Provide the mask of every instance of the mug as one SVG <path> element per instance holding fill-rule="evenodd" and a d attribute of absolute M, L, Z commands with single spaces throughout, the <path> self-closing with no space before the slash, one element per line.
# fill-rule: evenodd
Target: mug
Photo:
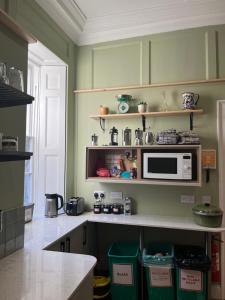
<path fill-rule="evenodd" d="M 199 99 L 199 94 L 195 94 L 192 92 L 186 92 L 182 94 L 183 100 L 183 108 L 186 109 L 194 109 L 196 106 Z"/>

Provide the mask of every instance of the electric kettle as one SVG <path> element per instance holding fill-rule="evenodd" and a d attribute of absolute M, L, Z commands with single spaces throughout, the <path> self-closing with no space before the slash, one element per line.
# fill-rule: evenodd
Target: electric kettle
<path fill-rule="evenodd" d="M 62 208 L 63 206 L 63 197 L 61 195 L 57 194 L 45 194 L 46 198 L 45 203 L 45 216 L 48 217 L 57 217 L 58 213 L 58 210 Z M 60 200 L 60 206 L 59 203 L 59 198 Z"/>

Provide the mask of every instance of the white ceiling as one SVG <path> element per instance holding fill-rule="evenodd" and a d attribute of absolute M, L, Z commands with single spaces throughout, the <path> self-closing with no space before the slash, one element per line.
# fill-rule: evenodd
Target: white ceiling
<path fill-rule="evenodd" d="M 81 45 L 93 44 L 96 43 L 156 33 L 210 25 L 225 24 L 225 0 L 35 0 L 56 22 L 76 44 Z"/>

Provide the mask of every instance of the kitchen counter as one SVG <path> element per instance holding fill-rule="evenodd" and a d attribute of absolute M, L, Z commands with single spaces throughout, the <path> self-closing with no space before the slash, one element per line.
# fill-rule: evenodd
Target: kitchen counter
<path fill-rule="evenodd" d="M 174 229 L 181 230 L 189 230 L 205 232 L 220 232 L 225 231 L 225 227 L 215 228 L 202 227 L 195 224 L 191 218 L 187 218 L 164 216 L 135 215 L 131 216 L 117 215 L 106 215 L 104 214 L 96 215 L 92 213 L 86 213 L 77 217 L 63 215 L 53 218 L 45 218 L 37 219 L 25 225 L 25 243 L 24 248 L 1 260 L 0 263 L 0 299 L 9 300 L 41 300 L 45 299 L 52 300 L 56 300 L 73 299 L 73 296 L 93 269 L 96 263 L 96 258 L 92 256 L 42 250 L 49 246 L 59 239 L 87 221 L 92 222 L 153 227 Z"/>

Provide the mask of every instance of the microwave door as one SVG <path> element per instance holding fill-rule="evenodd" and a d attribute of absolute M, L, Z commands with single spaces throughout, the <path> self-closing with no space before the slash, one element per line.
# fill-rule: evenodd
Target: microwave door
<path fill-rule="evenodd" d="M 181 179 L 182 177 L 182 172 L 181 159 L 180 159 L 178 154 L 176 153 L 146 153 L 144 157 L 143 166 L 144 164 L 144 178 L 157 179 Z"/>

